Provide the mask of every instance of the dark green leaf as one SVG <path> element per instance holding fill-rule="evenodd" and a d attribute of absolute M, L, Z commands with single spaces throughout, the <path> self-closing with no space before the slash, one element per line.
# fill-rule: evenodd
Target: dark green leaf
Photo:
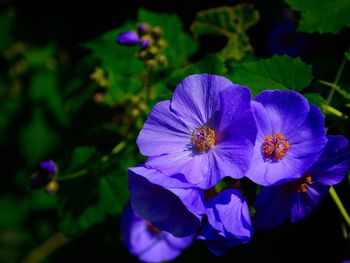
<path fill-rule="evenodd" d="M 295 10 L 301 12 L 301 18 L 299 26 L 299 30 L 305 32 L 336 33 L 345 26 L 350 27 L 350 21 L 349 17 L 350 11 L 350 1 L 346 0 L 334 0 L 330 1 L 318 0 L 310 0 L 306 1 L 294 0 L 284 0 Z"/>
<path fill-rule="evenodd" d="M 30 123 L 23 127 L 19 135 L 19 139 L 21 147 L 23 154 L 27 161 L 31 164 L 35 164 L 44 158 L 48 158 L 48 156 L 52 151 L 58 144 L 58 139 L 57 135 L 54 131 L 50 129 L 45 120 L 44 114 L 39 108 L 35 108 L 32 113 L 32 117 Z"/>
<path fill-rule="evenodd" d="M 33 75 L 30 85 L 29 90 L 29 94 L 32 100 L 37 103 L 41 102 L 46 106 L 62 125 L 67 125 L 69 120 L 67 114 L 64 109 L 62 100 L 61 96 L 59 92 L 58 81 L 58 77 L 56 72 L 50 70 L 44 69 Z"/>
<path fill-rule="evenodd" d="M 317 106 L 321 106 L 324 102 L 325 101 L 323 97 L 318 93 L 307 93 L 303 95 L 307 98 L 307 99 L 310 104 L 313 104 Z"/>
<path fill-rule="evenodd" d="M 230 7 L 226 6 L 205 10 L 198 13 L 194 22 L 191 26 L 191 29 L 197 36 L 205 34 L 213 34 L 226 36 L 228 40 L 226 47 L 221 51 L 221 55 L 226 59 L 230 59 L 241 60 L 245 55 L 245 54 L 253 51 L 253 49 L 246 34 L 246 30 L 259 21 L 259 13 L 255 10 L 251 4 L 244 4 L 246 3 Z"/>
<path fill-rule="evenodd" d="M 345 54 L 346 58 L 350 61 L 350 53 L 346 52 Z"/>
<path fill-rule="evenodd" d="M 127 180 L 127 166 L 131 164 L 122 158 L 112 157 L 102 157 L 93 147 L 82 147 L 75 150 L 68 158 L 65 162 L 61 163 L 60 168 L 63 171 L 59 173 L 58 181 L 60 185 L 59 196 L 60 229 L 67 235 L 74 235 L 89 228 L 94 225 L 103 221 L 107 215 L 113 215 L 122 212 L 123 206 L 128 199 Z M 79 198 L 76 197 L 79 192 Z"/>
<path fill-rule="evenodd" d="M 7 11 L 0 14 L 0 40 L 1 38 L 0 45 L 0 53 L 4 52 L 9 46 L 13 40 L 12 41 L 12 36 L 11 31 L 13 26 L 14 20 L 14 16 L 11 12 Z"/>
<path fill-rule="evenodd" d="M 201 60 L 187 66 L 182 69 L 174 70 L 171 78 L 169 84 L 173 90 L 185 77 L 186 77 L 192 74 L 200 74 L 204 73 L 220 75 L 225 75 L 227 72 L 223 58 L 218 55 L 214 54 L 210 54 L 205 57 Z"/>
<path fill-rule="evenodd" d="M 229 76 L 233 82 L 248 86 L 255 95 L 260 92 L 267 89 L 290 89 L 300 91 L 309 85 L 312 79 L 311 68 L 312 67 L 305 64 L 298 58 L 291 58 L 287 56 L 273 56 L 272 58 L 260 60 L 253 62 L 247 62 L 233 68 Z"/>

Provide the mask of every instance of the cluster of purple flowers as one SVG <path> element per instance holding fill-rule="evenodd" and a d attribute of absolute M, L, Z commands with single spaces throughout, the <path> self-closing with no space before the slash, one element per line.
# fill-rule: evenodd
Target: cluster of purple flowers
<path fill-rule="evenodd" d="M 140 152 L 148 158 L 145 164 L 129 169 L 129 188 L 131 195 L 131 206 L 135 213 L 156 228 L 177 238 L 196 239 L 206 242 L 210 251 L 217 255 L 223 255 L 228 248 L 249 242 L 253 231 L 249 208 L 244 191 L 240 185 L 239 179 L 246 177 L 258 184 L 264 186 L 255 203 L 256 212 L 252 219 L 254 226 L 258 228 L 270 229 L 289 219 L 293 222 L 299 221 L 312 212 L 331 186 L 341 181 L 347 172 L 350 156 L 347 139 L 342 136 L 326 136 L 324 117 L 319 108 L 310 104 L 303 96 L 294 91 L 267 90 L 262 92 L 253 100 L 249 89 L 233 83 L 224 77 L 206 74 L 188 76 L 178 85 L 171 100 L 159 102 L 154 106 L 139 135 L 137 142 Z M 160 251 L 152 250 L 155 256 Z"/>

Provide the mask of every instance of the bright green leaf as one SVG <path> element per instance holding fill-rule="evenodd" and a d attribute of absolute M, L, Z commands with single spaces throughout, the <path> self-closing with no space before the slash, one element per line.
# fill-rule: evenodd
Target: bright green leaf
<path fill-rule="evenodd" d="M 299 26 L 299 30 L 305 32 L 336 33 L 345 26 L 350 27 L 350 21 L 349 17 L 350 11 L 350 0 L 333 0 L 329 1 L 319 0 L 309 0 L 305 1 L 295 0 L 284 0 L 295 10 L 301 12 L 301 18 Z"/>
<path fill-rule="evenodd" d="M 253 62 L 247 62 L 233 68 L 229 76 L 233 82 L 247 86 L 251 89 L 253 94 L 255 95 L 260 92 L 267 89 L 281 89 L 279 90 L 290 89 L 300 91 L 309 85 L 312 79 L 311 66 L 305 64 L 298 58 L 291 58 L 287 56 L 273 56 L 272 58 L 260 60 Z"/>

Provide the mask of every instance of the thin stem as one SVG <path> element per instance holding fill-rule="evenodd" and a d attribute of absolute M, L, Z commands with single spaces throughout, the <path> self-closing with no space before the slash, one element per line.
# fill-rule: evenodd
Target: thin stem
<path fill-rule="evenodd" d="M 87 174 L 88 170 L 86 169 L 82 169 L 84 170 L 81 170 L 75 173 L 62 177 L 57 177 L 57 181 L 61 181 L 74 179 L 80 177 L 81 177 Z"/>
<path fill-rule="evenodd" d="M 23 261 L 23 263 L 38 263 L 42 261 L 51 254 L 65 244 L 71 240 L 71 239 L 67 238 L 64 234 L 60 233 L 55 233 L 39 246 L 32 250 L 26 257 Z"/>
<path fill-rule="evenodd" d="M 336 84 L 321 80 L 319 82 L 324 85 L 331 87 L 334 91 L 337 91 L 340 95 L 349 100 L 350 100 L 350 94 L 348 93 L 340 87 L 337 85 Z"/>
<path fill-rule="evenodd" d="M 348 58 L 344 57 L 340 66 L 336 75 L 335 79 L 333 83 L 336 85 L 337 85 L 339 81 L 345 66 L 347 59 Z M 335 91 L 333 87 L 332 87 L 326 101 L 327 106 L 328 105 L 330 104 L 333 97 Z"/>
<path fill-rule="evenodd" d="M 334 188 L 331 185 L 329 192 L 332 198 L 337 206 L 345 221 L 350 228 L 350 217 L 347 212 L 342 203 Z"/>

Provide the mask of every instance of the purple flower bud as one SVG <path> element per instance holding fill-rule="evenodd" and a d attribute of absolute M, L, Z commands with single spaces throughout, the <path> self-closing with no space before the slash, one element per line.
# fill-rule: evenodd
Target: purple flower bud
<path fill-rule="evenodd" d="M 140 44 L 142 49 L 144 49 L 148 48 L 148 47 L 150 44 L 151 40 L 148 38 L 141 40 Z"/>
<path fill-rule="evenodd" d="M 40 175 L 45 176 L 50 175 L 48 176 L 52 176 L 51 177 L 55 175 L 57 171 L 57 167 L 53 160 L 46 160 L 41 162 L 40 162 L 38 171 Z"/>
<path fill-rule="evenodd" d="M 151 28 L 150 27 L 147 23 L 141 23 L 138 27 L 138 31 L 140 34 L 144 34 L 148 32 L 147 31 Z"/>
<path fill-rule="evenodd" d="M 126 45 L 135 45 L 139 43 L 140 39 L 136 32 L 134 31 L 127 31 L 118 35 L 116 39 L 119 44 Z"/>

